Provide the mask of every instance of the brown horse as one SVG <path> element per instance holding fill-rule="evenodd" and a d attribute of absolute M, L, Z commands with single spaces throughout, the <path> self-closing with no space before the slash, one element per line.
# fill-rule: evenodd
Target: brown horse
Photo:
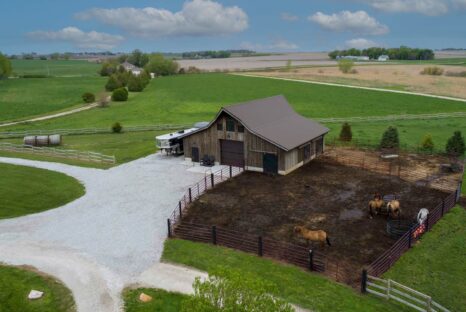
<path fill-rule="evenodd" d="M 308 245 L 310 240 L 311 241 L 317 241 L 321 242 L 321 245 L 322 249 L 325 245 L 325 241 L 330 247 L 331 245 L 329 238 L 326 232 L 322 230 L 318 230 L 314 231 L 313 230 L 309 230 L 302 226 L 295 226 L 294 228 L 294 232 L 307 240 Z"/>
<path fill-rule="evenodd" d="M 397 200 L 392 200 L 387 203 L 387 209 L 389 216 L 391 216 L 394 218 L 400 218 L 401 213 L 400 202 Z"/>
<path fill-rule="evenodd" d="M 382 196 L 378 193 L 376 193 L 374 197 L 374 199 L 369 202 L 369 209 L 370 217 L 372 220 L 374 212 L 374 210 L 376 215 L 381 212 L 381 210 L 383 206 L 385 203 L 382 198 Z"/>

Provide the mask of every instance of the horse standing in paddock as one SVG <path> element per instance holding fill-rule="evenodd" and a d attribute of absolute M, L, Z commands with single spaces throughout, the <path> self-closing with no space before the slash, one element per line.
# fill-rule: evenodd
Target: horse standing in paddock
<path fill-rule="evenodd" d="M 378 193 L 376 193 L 374 197 L 374 199 L 369 202 L 369 209 L 370 217 L 372 220 L 374 212 L 374 210 L 376 215 L 381 212 L 381 210 L 383 206 L 385 203 L 382 198 L 382 196 Z"/>
<path fill-rule="evenodd" d="M 394 218 L 400 218 L 401 214 L 400 202 L 397 200 L 392 200 L 387 203 L 387 207 L 388 215 L 393 217 Z"/>
<path fill-rule="evenodd" d="M 318 230 L 314 231 L 313 230 L 309 230 L 302 226 L 295 226 L 294 228 L 294 232 L 307 240 L 308 245 L 310 240 L 311 241 L 319 241 L 321 244 L 322 249 L 325 245 L 325 241 L 330 247 L 331 245 L 329 238 L 326 232 L 322 230 Z"/>

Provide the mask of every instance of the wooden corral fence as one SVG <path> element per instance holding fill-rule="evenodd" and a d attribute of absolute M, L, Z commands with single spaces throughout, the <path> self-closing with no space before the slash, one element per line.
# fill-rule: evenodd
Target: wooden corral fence
<path fill-rule="evenodd" d="M 405 114 L 397 115 L 375 116 L 356 117 L 334 118 L 326 118 L 314 119 L 317 121 L 323 123 L 340 123 L 349 122 L 353 123 L 364 122 L 390 121 L 405 120 L 426 120 L 433 119 L 456 118 L 461 118 L 466 117 L 466 112 L 453 112 L 449 113 L 445 113 L 423 114 Z"/>
<path fill-rule="evenodd" d="M 418 311 L 425 312 L 450 312 L 449 310 L 436 302 L 429 296 L 399 283 L 390 279 L 386 280 L 369 275 L 367 275 L 363 278 L 364 284 L 363 293 L 368 293 L 390 300 L 395 300 Z"/>
<path fill-rule="evenodd" d="M 66 135 L 76 135 L 95 134 L 99 134 L 110 133 L 113 131 L 109 128 L 92 128 L 70 129 L 62 129 L 40 130 L 32 130 L 16 131 L 0 132 L 0 139 L 10 138 L 14 138 L 27 136 L 40 135 L 51 135 L 55 134 Z M 189 128 L 193 125 L 181 124 L 162 124 L 160 125 L 132 126 L 123 127 L 122 132 L 136 132 L 147 131 L 170 130 L 175 130 Z"/>
<path fill-rule="evenodd" d="M 0 150 L 4 151 L 13 152 L 28 153 L 63 158 L 102 163 L 111 164 L 115 164 L 116 162 L 115 156 L 110 156 L 99 153 L 84 151 L 73 150 L 57 148 L 45 147 L 39 147 L 27 145 L 23 145 L 7 143 L 0 143 Z"/>

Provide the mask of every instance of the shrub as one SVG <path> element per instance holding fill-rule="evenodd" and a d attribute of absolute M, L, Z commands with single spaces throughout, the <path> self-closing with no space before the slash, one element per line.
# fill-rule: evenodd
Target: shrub
<path fill-rule="evenodd" d="M 12 67 L 11 62 L 7 57 L 0 53 L 0 79 L 3 79 L 7 78 L 11 75 L 12 71 Z"/>
<path fill-rule="evenodd" d="M 145 66 L 145 69 L 149 72 L 156 74 L 158 76 L 165 76 L 170 75 L 177 74 L 179 69 L 179 64 L 176 62 L 170 59 L 165 58 L 163 55 L 159 54 L 152 54 L 149 61 Z"/>
<path fill-rule="evenodd" d="M 121 133 L 122 129 L 123 129 L 122 125 L 118 122 L 116 122 L 112 125 L 111 129 L 113 133 Z"/>
<path fill-rule="evenodd" d="M 349 123 L 345 122 L 342 126 L 339 137 L 341 141 L 345 141 L 348 142 L 352 140 L 352 132 L 351 127 Z"/>
<path fill-rule="evenodd" d="M 105 86 L 105 89 L 108 91 L 113 91 L 116 89 L 123 87 L 123 85 L 119 80 L 117 76 L 117 75 L 114 74 L 109 77 L 107 82 Z"/>
<path fill-rule="evenodd" d="M 182 304 L 181 311 L 184 312 L 226 311 L 236 311 L 240 312 L 251 311 L 284 312 L 291 312 L 295 310 L 286 302 L 270 295 L 276 287 L 271 284 L 251 276 L 246 275 L 242 272 L 223 269 L 219 269 L 214 272 L 203 282 L 197 277 L 193 285 L 194 291 L 194 295 L 185 300 Z"/>
<path fill-rule="evenodd" d="M 433 152 L 434 148 L 434 144 L 433 142 L 432 135 L 430 134 L 426 134 L 423 138 L 421 142 L 421 149 L 424 151 L 429 152 Z"/>
<path fill-rule="evenodd" d="M 82 95 L 83 102 L 84 101 L 86 103 L 91 103 L 95 102 L 95 95 L 93 93 L 87 92 Z"/>
<path fill-rule="evenodd" d="M 354 65 L 354 63 L 352 60 L 344 59 L 340 59 L 338 62 L 338 66 L 341 72 L 345 73 L 351 73 L 351 71 Z"/>
<path fill-rule="evenodd" d="M 47 78 L 50 77 L 44 74 L 26 74 L 19 77 L 24 78 Z"/>
<path fill-rule="evenodd" d="M 130 75 L 127 86 L 129 91 L 134 92 L 139 92 L 143 91 L 144 87 L 142 80 L 139 76 L 131 75 Z"/>
<path fill-rule="evenodd" d="M 433 66 L 435 67 L 428 67 L 424 68 L 421 72 L 422 75 L 430 75 L 439 76 L 443 75 L 444 70 L 442 68 Z"/>
<path fill-rule="evenodd" d="M 465 141 L 460 131 L 455 131 L 453 135 L 447 142 L 446 147 L 446 151 L 449 155 L 456 156 L 460 156 L 464 155 L 465 151 Z"/>
<path fill-rule="evenodd" d="M 457 72 L 453 72 L 449 71 L 445 73 L 446 76 L 455 77 L 461 77 L 466 78 L 466 71 Z"/>
<path fill-rule="evenodd" d="M 140 73 L 139 78 L 140 78 L 144 88 L 149 84 L 151 79 L 151 75 L 148 71 L 144 70 Z"/>
<path fill-rule="evenodd" d="M 189 66 L 187 72 L 189 74 L 198 74 L 202 72 L 201 69 L 198 68 L 194 66 Z"/>
<path fill-rule="evenodd" d="M 128 97 L 128 92 L 126 88 L 122 87 L 121 88 L 115 89 L 112 94 L 112 100 L 115 101 L 127 101 Z"/>
<path fill-rule="evenodd" d="M 381 140 L 380 147 L 383 148 L 388 148 L 390 149 L 395 148 L 399 148 L 399 137 L 398 132 L 396 127 L 389 126 L 387 129 L 384 133 Z"/>

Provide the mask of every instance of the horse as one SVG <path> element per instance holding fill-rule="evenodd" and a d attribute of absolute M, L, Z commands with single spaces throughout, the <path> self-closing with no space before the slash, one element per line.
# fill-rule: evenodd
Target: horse
<path fill-rule="evenodd" d="M 370 217 L 372 220 L 374 211 L 376 215 L 381 212 L 382 206 L 385 204 L 380 194 L 378 193 L 376 193 L 374 197 L 374 199 L 369 202 L 369 209 Z"/>
<path fill-rule="evenodd" d="M 393 217 L 397 217 L 400 218 L 401 213 L 400 202 L 397 200 L 392 200 L 388 202 L 386 208 L 387 206 L 388 215 Z"/>
<path fill-rule="evenodd" d="M 308 245 L 310 240 L 311 241 L 317 241 L 321 242 L 321 245 L 322 249 L 325 245 L 325 241 L 330 247 L 332 245 L 331 244 L 328 236 L 326 232 L 322 230 L 309 230 L 302 226 L 295 226 L 294 229 L 294 233 L 298 234 L 307 240 Z"/>

